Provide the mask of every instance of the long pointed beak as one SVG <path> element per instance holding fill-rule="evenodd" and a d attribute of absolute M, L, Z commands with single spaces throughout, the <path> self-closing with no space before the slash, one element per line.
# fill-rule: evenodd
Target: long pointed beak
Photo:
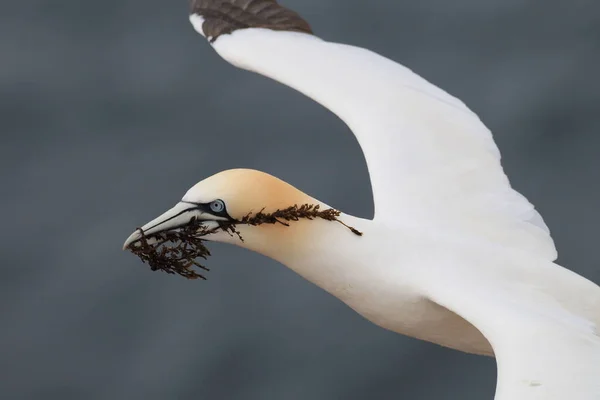
<path fill-rule="evenodd" d="M 219 218 L 214 216 L 199 209 L 196 205 L 188 203 L 180 202 L 172 208 L 158 217 L 141 227 L 142 230 L 145 236 L 157 233 L 175 229 L 182 227 L 188 224 L 194 217 L 199 220 L 214 220 Z M 142 236 L 139 230 L 135 230 L 126 240 L 123 246 L 123 251 L 129 247 L 134 243 L 141 239 Z"/>

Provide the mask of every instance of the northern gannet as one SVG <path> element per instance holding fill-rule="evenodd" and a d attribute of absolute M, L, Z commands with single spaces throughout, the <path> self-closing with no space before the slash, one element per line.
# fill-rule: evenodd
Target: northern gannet
<path fill-rule="evenodd" d="M 340 225 L 320 220 L 301 220 L 286 227 L 281 225 L 237 226 L 246 241 L 217 230 L 205 239 L 239 245 L 271 257 L 335 296 L 369 320 L 383 328 L 463 351 L 496 357 L 498 372 L 495 400 L 600 400 L 600 287 L 554 262 L 558 256 L 546 224 L 526 198 L 512 189 L 500 163 L 500 154 L 488 129 L 464 103 L 397 63 L 364 48 L 328 42 L 314 35 L 308 23 L 296 13 L 277 4 L 275 0 L 191 0 L 190 22 L 222 58 L 235 66 L 267 76 L 301 92 L 331 110 L 351 128 L 365 154 L 373 190 L 375 215 L 371 221 L 342 213 L 341 220 L 365 233 L 359 237 Z M 146 235 L 183 227 L 194 217 L 213 227 L 220 220 L 236 219 L 264 208 L 267 212 L 305 202 L 330 207 L 275 177 L 258 171 L 241 169 L 221 172 L 194 185 L 173 208 L 141 228 Z M 126 248 L 141 238 L 137 230 L 124 242 Z"/>

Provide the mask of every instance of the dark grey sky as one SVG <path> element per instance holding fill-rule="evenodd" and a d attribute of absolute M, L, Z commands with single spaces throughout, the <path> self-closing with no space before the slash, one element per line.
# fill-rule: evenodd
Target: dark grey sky
<path fill-rule="evenodd" d="M 187 22 L 187 1 L 129 0 L 29 0 L 3 4 L 0 16 L 0 99 L 2 206 L 0 302 L 0 399 L 252 399 L 483 399 L 493 397 L 495 370 L 493 360 L 467 355 L 388 332 L 367 322 L 338 301 L 271 260 L 241 249 L 214 244 L 209 282 L 196 282 L 151 271 L 120 246 L 132 230 L 172 205 L 192 184 L 220 170 L 246 166 L 270 172 L 339 209 L 367 218 L 373 212 L 368 176 L 360 148 L 346 127 L 323 108 L 291 90 L 254 74 L 237 70 L 220 59 Z M 368 47 L 406 65 L 465 101 L 493 130 L 511 180 L 541 211 L 558 245 L 561 263 L 600 283 L 599 225 L 600 105 L 600 5 L 597 1 L 449 0 L 287 0 L 281 2 L 300 12 L 322 38 Z"/>

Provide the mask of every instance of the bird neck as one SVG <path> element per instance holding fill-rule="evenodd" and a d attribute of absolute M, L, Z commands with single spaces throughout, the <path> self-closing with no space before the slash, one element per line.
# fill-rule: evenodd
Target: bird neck
<path fill-rule="evenodd" d="M 243 241 L 233 237 L 226 241 L 266 256 L 283 264 L 308 280 L 329 291 L 328 286 L 335 283 L 339 275 L 346 272 L 345 268 L 349 254 L 359 252 L 365 238 L 359 234 L 368 226 L 363 219 L 341 214 L 338 221 L 329 221 L 318 218 L 310 220 L 302 219 L 285 224 L 265 224 L 257 226 L 245 225 L 238 225 L 237 228 Z"/>

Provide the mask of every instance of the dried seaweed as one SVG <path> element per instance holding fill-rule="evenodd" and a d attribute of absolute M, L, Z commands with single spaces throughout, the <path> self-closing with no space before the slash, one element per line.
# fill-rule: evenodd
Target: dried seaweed
<path fill-rule="evenodd" d="M 340 212 L 334 209 L 320 210 L 319 205 L 305 204 L 300 206 L 296 205 L 270 213 L 263 213 L 264 209 L 255 214 L 250 213 L 240 220 L 220 223 L 219 227 L 209 229 L 199 221 L 194 219 L 186 226 L 177 230 L 163 232 L 147 236 L 138 228 L 141 235 L 140 240 L 129 247 L 130 251 L 150 266 L 153 271 L 159 270 L 171 274 L 177 274 L 189 279 L 207 279 L 204 275 L 196 271 L 195 267 L 200 270 L 209 271 L 207 267 L 195 260 L 199 258 L 205 259 L 212 254 L 204 244 L 203 236 L 221 229 L 231 234 L 235 234 L 243 241 L 242 237 L 236 226 L 242 224 L 256 226 L 263 224 L 281 224 L 288 227 L 290 222 L 306 219 L 311 220 L 318 218 L 339 223 L 343 225 L 356 235 L 363 236 L 361 232 L 338 219 Z M 153 239 L 151 244 L 149 239 Z"/>
<path fill-rule="evenodd" d="M 195 271 L 194 266 L 205 271 L 210 271 L 207 267 L 195 260 L 199 258 L 206 259 L 211 255 L 209 249 L 204 245 L 204 241 L 200 237 L 211 232 L 201 222 L 194 220 L 185 227 L 175 231 L 168 231 L 149 236 L 145 236 L 141 228 L 136 229 L 142 234 L 139 242 L 134 242 L 128 249 L 145 263 L 149 265 L 152 271 L 163 271 L 170 274 L 177 274 L 189 279 L 202 279 L 207 280 L 205 276 Z M 155 239 L 154 243 L 150 244 L 148 240 Z"/>

